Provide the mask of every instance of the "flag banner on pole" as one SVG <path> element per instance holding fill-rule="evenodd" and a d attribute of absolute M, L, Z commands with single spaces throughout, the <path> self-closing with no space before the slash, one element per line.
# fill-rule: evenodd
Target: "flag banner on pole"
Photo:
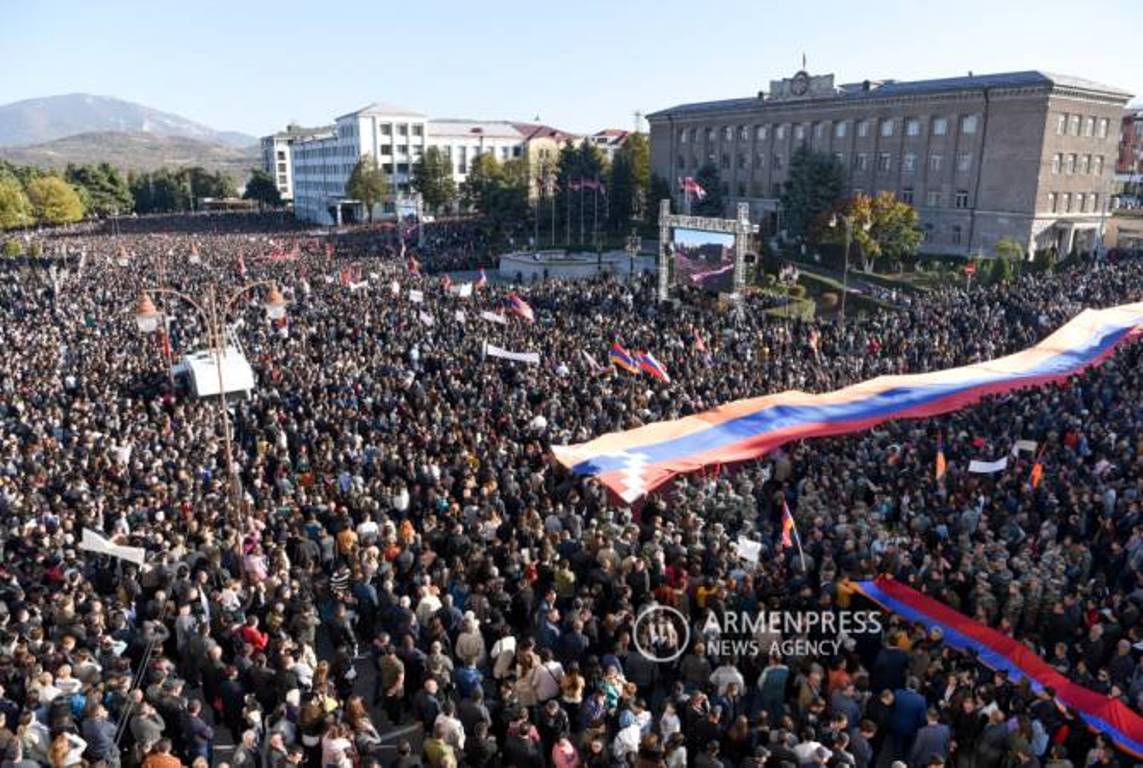
<path fill-rule="evenodd" d="M 637 359 L 618 343 L 614 343 L 609 351 L 609 359 L 610 363 L 630 373 L 638 375 L 642 372 Z"/>
<path fill-rule="evenodd" d="M 1099 310 L 1085 310 L 1037 345 L 1005 357 L 941 371 L 880 377 L 821 395 L 792 391 L 728 403 L 700 414 L 603 435 L 583 444 L 552 447 L 557 460 L 577 474 L 596 476 L 629 504 L 680 474 L 696 471 L 711 465 L 724 465 L 758 458 L 791 441 L 859 432 L 893 419 L 930 417 L 963 409 L 986 396 L 1067 379 L 1108 358 L 1120 344 L 1136 339 L 1143 331 L 1143 302 Z"/>
<path fill-rule="evenodd" d="M 479 276 L 475 283 L 475 288 L 480 289 L 484 288 L 487 284 L 488 281 L 485 272 L 483 268 L 480 268 Z"/>
<path fill-rule="evenodd" d="M 519 362 L 538 365 L 540 361 L 540 356 L 538 352 L 514 352 L 490 344 L 484 343 L 484 354 L 487 356 Z"/>
<path fill-rule="evenodd" d="M 418 314 L 419 318 L 424 325 L 431 327 L 435 324 L 432 315 L 421 310 Z"/>
<path fill-rule="evenodd" d="M 587 362 L 590 368 L 594 372 L 596 372 L 604 370 L 603 366 L 589 353 L 585 349 L 580 351 Z"/>
<path fill-rule="evenodd" d="M 655 378 L 670 384 L 671 380 L 664 367 L 650 352 L 642 351 L 637 354 L 640 369 L 648 373 Z"/>
<path fill-rule="evenodd" d="M 409 300 L 413 303 L 423 303 L 424 299 L 424 296 L 422 291 L 414 289 L 409 289 Z"/>
<path fill-rule="evenodd" d="M 507 325 L 507 318 L 500 314 L 489 311 L 483 311 L 479 314 L 482 319 L 502 325 Z"/>
<path fill-rule="evenodd" d="M 942 480 L 947 471 L 947 464 L 943 446 L 943 438 L 939 438 L 937 450 L 935 472 L 935 479 L 938 481 Z"/>
<path fill-rule="evenodd" d="M 680 188 L 686 193 L 693 196 L 698 200 L 703 200 L 707 194 L 706 190 L 692 177 L 685 177 L 680 180 Z"/>
<path fill-rule="evenodd" d="M 531 306 L 515 293 L 511 293 L 508 298 L 508 305 L 510 310 L 524 319 L 530 322 L 535 322 L 534 312 Z"/>
<path fill-rule="evenodd" d="M 1030 453 L 1034 453 L 1038 446 L 1037 441 L 1022 439 L 1015 442 L 1015 447 L 1018 451 L 1022 451 Z"/>
<path fill-rule="evenodd" d="M 920 623 L 928 630 L 940 628 L 942 642 L 962 652 L 973 652 L 986 667 L 1005 672 L 1015 686 L 1026 679 L 1035 693 L 1050 688 L 1060 703 L 1077 713 L 1091 730 L 1107 734 L 1116 746 L 1138 759 L 1143 758 L 1143 717 L 1122 701 L 1083 687 L 1067 678 L 1019 640 L 995 630 L 956 611 L 950 607 L 887 576 L 882 576 L 872 581 L 848 582 L 861 594 L 910 623 Z"/>
<path fill-rule="evenodd" d="M 473 283 L 469 282 L 465 282 L 454 286 L 451 288 L 451 292 L 460 298 L 468 298 L 472 296 L 473 292 Z"/>

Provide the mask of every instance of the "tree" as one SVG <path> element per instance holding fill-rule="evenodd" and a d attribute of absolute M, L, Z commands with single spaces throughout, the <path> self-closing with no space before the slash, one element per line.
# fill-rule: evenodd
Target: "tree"
<path fill-rule="evenodd" d="M 451 203 L 456 198 L 456 187 L 452 171 L 452 162 L 439 147 L 428 147 L 422 157 L 412 165 L 412 187 L 421 194 L 424 203 L 430 211 L 436 212 L 442 207 Z"/>
<path fill-rule="evenodd" d="M 1005 259 L 1015 262 L 1023 260 L 1026 254 L 1025 248 L 1016 240 L 1012 238 L 1003 238 L 997 242 L 995 249 L 995 253 L 998 258 Z"/>
<path fill-rule="evenodd" d="M 245 186 L 242 198 L 257 201 L 260 211 L 267 206 L 275 208 L 281 206 L 282 202 L 280 193 L 274 178 L 271 174 L 262 169 L 253 168 Z"/>
<path fill-rule="evenodd" d="M 73 187 L 61 178 L 54 175 L 32 180 L 27 187 L 27 196 L 32 206 L 37 221 L 49 224 L 59 224 L 75 222 L 81 219 L 84 214 L 83 204 L 79 195 Z"/>
<path fill-rule="evenodd" d="M 134 202 L 127 180 L 114 168 L 105 162 L 97 165 L 68 165 L 64 175 L 66 180 L 76 187 L 84 201 L 87 210 L 100 216 L 129 213 L 133 210 Z"/>
<path fill-rule="evenodd" d="M 592 193 L 582 186 L 582 182 L 592 183 L 599 181 L 606 183 L 608 179 L 608 170 L 604 159 L 598 148 L 590 142 L 584 141 L 577 145 L 568 140 L 560 153 L 558 171 L 558 188 L 556 204 L 564 216 L 568 242 L 580 239 L 586 240 L 595 216 L 604 217 L 603 201 L 597 197 L 593 200 Z"/>
<path fill-rule="evenodd" d="M 781 199 L 783 221 L 788 235 L 795 238 L 816 239 L 819 233 L 814 224 L 820 221 L 824 213 L 833 209 L 842 198 L 845 185 L 845 170 L 832 155 L 813 151 L 803 145 L 796 149 L 791 159 L 788 179 L 784 184 Z"/>
<path fill-rule="evenodd" d="M 473 160 L 462 188 L 461 195 L 465 207 L 473 209 L 487 215 L 493 206 L 493 199 L 496 187 L 502 182 L 502 169 L 494 154 L 490 153 L 485 153 L 479 155 Z"/>
<path fill-rule="evenodd" d="M 616 155 L 611 168 L 608 190 L 610 201 L 610 217 L 609 224 L 612 231 L 625 231 L 633 219 L 645 220 L 651 181 L 649 147 L 646 137 L 642 134 L 630 134 Z"/>
<path fill-rule="evenodd" d="M 858 194 L 838 209 L 837 226 L 822 230 L 823 240 L 844 245 L 845 233 L 844 221 L 848 218 L 852 223 L 851 231 L 853 248 L 860 258 L 860 266 L 863 271 L 872 272 L 877 261 L 884 264 L 908 258 L 915 254 L 923 239 L 923 233 L 919 224 L 919 216 L 913 207 L 896 199 L 891 192 L 883 192 L 874 197 Z"/>
<path fill-rule="evenodd" d="M 652 176 L 650 181 L 648 198 L 646 203 L 648 215 L 647 218 L 651 224 L 657 225 L 659 220 L 660 200 L 671 198 L 671 188 L 667 180 L 657 174 Z"/>
<path fill-rule="evenodd" d="M 181 212 L 191 209 L 190 189 L 184 175 L 168 168 L 160 168 L 153 172 L 128 176 L 128 184 L 135 202 L 135 209 L 139 214 Z"/>
<path fill-rule="evenodd" d="M 346 194 L 360 201 L 363 205 L 368 221 L 372 222 L 376 206 L 383 203 L 390 194 L 389 177 L 380 168 L 376 159 L 369 157 L 362 157 L 356 163 L 346 184 Z"/>
<path fill-rule="evenodd" d="M 346 185 L 346 191 L 347 195 L 360 201 L 365 207 L 369 221 L 373 222 L 373 211 L 375 206 L 383 201 L 389 194 L 388 178 L 377 166 L 376 160 L 371 157 L 362 157 L 355 166 Z"/>
<path fill-rule="evenodd" d="M 28 226 L 34 222 L 32 206 L 20 183 L 14 178 L 0 178 L 0 229 L 7 229 Z"/>
<path fill-rule="evenodd" d="M 705 192 L 705 197 L 701 200 L 691 200 L 691 212 L 697 215 L 710 216 L 722 216 L 724 211 L 724 203 L 720 176 L 717 168 L 714 163 L 709 161 L 698 170 L 695 180 Z"/>

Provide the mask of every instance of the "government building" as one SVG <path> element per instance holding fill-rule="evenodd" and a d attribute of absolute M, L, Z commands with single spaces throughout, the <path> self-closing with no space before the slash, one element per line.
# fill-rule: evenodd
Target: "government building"
<path fill-rule="evenodd" d="M 999 239 L 1014 238 L 1032 252 L 1053 247 L 1062 253 L 1093 248 L 1110 208 L 1122 113 L 1131 95 L 1117 88 L 1081 79 L 1033 71 L 968 76 L 906 82 L 887 80 L 835 85 L 834 75 L 813 75 L 801 70 L 791 77 L 770 82 L 769 90 L 752 97 L 680 105 L 649 114 L 652 171 L 669 182 L 679 204 L 679 181 L 711 162 L 717 168 L 727 212 L 743 201 L 770 232 L 782 231 L 780 198 L 793 152 L 801 146 L 832 155 L 847 169 L 848 194 L 890 192 L 918 209 L 924 232 L 924 252 L 992 255 Z"/>

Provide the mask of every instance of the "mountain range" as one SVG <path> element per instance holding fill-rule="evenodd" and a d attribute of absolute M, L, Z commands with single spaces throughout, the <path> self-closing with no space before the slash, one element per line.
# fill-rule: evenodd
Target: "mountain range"
<path fill-rule="evenodd" d="M 125 170 L 149 170 L 162 166 L 201 166 L 211 170 L 225 170 L 240 181 L 258 158 L 257 138 L 240 132 L 217 130 L 178 115 L 113 97 L 79 93 L 24 100 L 0 106 L 0 158 L 16 163 L 46 167 L 61 167 L 69 163 L 89 163 L 106 162 Z"/>

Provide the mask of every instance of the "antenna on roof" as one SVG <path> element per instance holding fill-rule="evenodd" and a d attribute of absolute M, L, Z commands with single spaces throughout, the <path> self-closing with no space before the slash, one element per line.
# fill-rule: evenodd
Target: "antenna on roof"
<path fill-rule="evenodd" d="M 640 133 L 642 114 L 640 110 L 635 110 L 633 114 L 634 118 L 634 133 Z"/>
<path fill-rule="evenodd" d="M 806 71 L 807 64 L 806 55 L 803 51 L 802 56 L 802 65 L 801 70 Z"/>

